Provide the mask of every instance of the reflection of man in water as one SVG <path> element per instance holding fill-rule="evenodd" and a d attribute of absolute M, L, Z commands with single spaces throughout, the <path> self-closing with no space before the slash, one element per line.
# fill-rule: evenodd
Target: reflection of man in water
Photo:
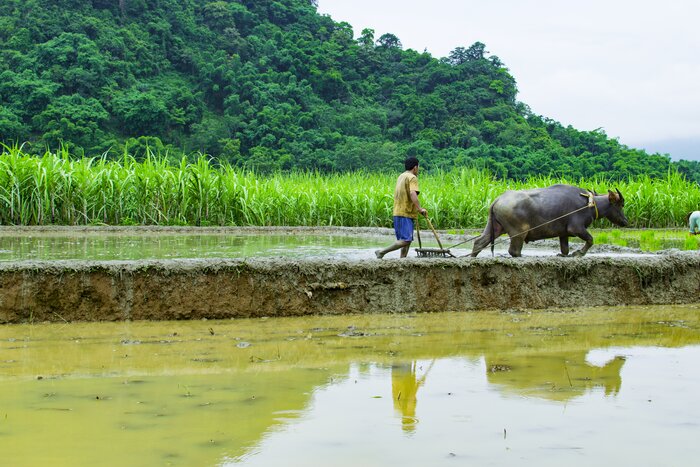
<path fill-rule="evenodd" d="M 422 377 L 418 378 L 416 368 L 418 363 L 414 361 L 410 363 L 397 364 L 392 366 L 392 390 L 394 409 L 402 415 L 402 427 L 405 432 L 413 432 L 415 429 L 416 420 L 415 416 L 417 400 L 417 392 L 420 386 L 424 384 L 429 368 Z"/>

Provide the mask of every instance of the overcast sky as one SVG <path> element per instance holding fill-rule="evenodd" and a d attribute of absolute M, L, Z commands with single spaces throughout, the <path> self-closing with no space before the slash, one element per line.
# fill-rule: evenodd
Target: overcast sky
<path fill-rule="evenodd" d="M 609 137 L 617 138 L 622 144 L 655 152 L 668 153 L 675 159 L 700 159 L 700 0 L 690 0 L 472 0 L 318 0 L 320 13 L 351 24 L 357 38 L 364 28 L 375 29 L 375 39 L 388 32 L 398 36 L 405 49 L 426 50 L 436 57 L 445 57 L 457 46 L 467 47 L 478 41 L 486 44 L 486 50 L 500 58 L 517 81 L 519 100 L 529 105 L 533 112 L 582 130 L 602 128 Z"/>

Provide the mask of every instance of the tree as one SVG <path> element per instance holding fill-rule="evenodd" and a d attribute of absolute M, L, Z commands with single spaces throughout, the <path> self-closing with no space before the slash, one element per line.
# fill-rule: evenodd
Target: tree
<path fill-rule="evenodd" d="M 451 51 L 448 57 L 448 62 L 453 65 L 461 65 L 469 60 L 469 54 L 467 50 L 463 47 L 458 47 Z"/>
<path fill-rule="evenodd" d="M 465 57 L 467 61 L 479 60 L 484 59 L 486 51 L 485 50 L 485 44 L 480 42 L 476 42 L 470 46 L 464 53 Z"/>
<path fill-rule="evenodd" d="M 61 92 L 65 94 L 79 93 L 85 96 L 96 96 L 102 87 L 109 83 L 110 78 L 106 73 L 106 61 L 94 42 L 83 34 L 79 34 L 64 32 L 57 37 L 37 46 L 36 53 L 36 62 L 37 70 L 41 70 L 42 77 L 47 76 L 52 81 L 61 85 Z"/>
<path fill-rule="evenodd" d="M 135 88 L 126 92 L 120 93 L 114 96 L 111 103 L 111 110 L 118 123 L 128 135 L 139 136 L 143 135 L 154 136 L 165 133 L 169 125 L 169 114 L 167 106 L 163 99 L 151 91 L 140 91 Z"/>
<path fill-rule="evenodd" d="M 215 1 L 205 5 L 203 10 L 204 22 L 208 27 L 219 32 L 223 32 L 227 28 L 235 27 L 234 15 L 233 11 L 229 8 L 229 4 L 225 1 Z"/>
<path fill-rule="evenodd" d="M 374 48 L 374 38 L 375 30 L 368 28 L 364 28 L 361 33 L 359 38 L 357 40 L 358 44 L 363 48 Z"/>
<path fill-rule="evenodd" d="M 677 163 L 623 145 L 599 131 L 583 132 L 534 114 L 518 101 L 515 79 L 497 56 L 490 56 L 483 42 L 456 48 L 443 60 L 426 53 L 403 49 L 398 37 L 388 32 L 377 39 L 373 30 L 366 27 L 355 41 L 352 26 L 318 13 L 315 0 L 55 0 L 3 0 L 0 9 L 0 140 L 54 145 L 60 140 L 79 153 L 78 145 L 92 152 L 129 145 L 166 150 L 180 159 L 186 153 L 199 151 L 241 165 L 250 163 L 265 170 L 308 169 L 320 170 L 393 169 L 408 153 L 427 158 L 424 165 L 448 168 L 466 163 L 492 168 L 499 176 L 525 177 L 546 172 L 619 176 L 625 171 L 663 176 L 669 168 L 679 168 L 689 177 L 700 177 L 699 163 Z"/>
<path fill-rule="evenodd" d="M 9 142 L 15 142 L 24 141 L 27 137 L 29 135 L 20 119 L 10 108 L 4 107 L 0 107 L 0 134 L 3 140 Z"/>
<path fill-rule="evenodd" d="M 104 138 L 104 133 L 101 129 L 101 125 L 108 121 L 109 115 L 96 98 L 85 98 L 78 94 L 67 96 L 61 96 L 48 105 L 46 109 L 33 118 L 34 125 L 43 129 L 42 141 L 50 147 L 57 147 L 61 144 L 71 147 L 81 147 L 87 149 L 98 147 Z"/>
<path fill-rule="evenodd" d="M 59 86 L 54 82 L 39 78 L 33 71 L 26 69 L 18 73 L 8 70 L 0 74 L 0 101 L 2 104 L 13 108 L 13 112 L 22 119 L 29 118 L 33 115 L 44 110 L 49 103 L 54 99 Z"/>
<path fill-rule="evenodd" d="M 396 48 L 401 49 L 402 45 L 398 37 L 393 34 L 389 33 L 385 33 L 378 39 L 377 44 L 380 47 L 388 49 L 394 49 Z"/>

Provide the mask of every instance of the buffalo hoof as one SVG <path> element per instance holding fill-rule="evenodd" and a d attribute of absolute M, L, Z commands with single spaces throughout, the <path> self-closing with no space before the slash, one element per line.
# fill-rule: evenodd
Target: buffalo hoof
<path fill-rule="evenodd" d="M 572 256 L 577 257 L 581 257 L 585 256 L 586 253 L 580 250 L 578 250 L 574 252 L 573 251 Z"/>
<path fill-rule="evenodd" d="M 561 257 L 568 257 L 569 255 L 564 253 L 560 253 L 556 256 Z"/>

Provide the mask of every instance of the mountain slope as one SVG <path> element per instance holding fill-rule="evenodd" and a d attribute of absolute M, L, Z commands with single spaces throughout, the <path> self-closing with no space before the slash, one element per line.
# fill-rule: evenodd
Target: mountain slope
<path fill-rule="evenodd" d="M 370 29 L 356 34 L 349 25 L 318 14 L 312 0 L 91 0 L 4 0 L 0 5 L 0 136 L 6 143 L 29 141 L 38 147 L 68 145 L 75 154 L 142 153 L 145 145 L 172 155 L 200 151 L 233 163 L 268 170 L 301 168 L 327 171 L 365 169 L 375 170 L 396 169 L 405 155 L 417 155 L 427 168 L 469 165 L 489 168 L 499 176 L 519 178 L 546 172 L 574 177 L 596 175 L 616 177 L 639 174 L 664 175 L 673 164 L 668 157 L 628 148 L 598 132 L 581 132 L 535 114 L 516 100 L 516 81 L 497 56 L 488 56 L 483 43 L 457 48 L 444 60 L 411 50 L 403 50 L 399 38 L 389 34 L 376 38 Z M 700 180 L 700 169 L 692 163 L 682 169 Z"/>

